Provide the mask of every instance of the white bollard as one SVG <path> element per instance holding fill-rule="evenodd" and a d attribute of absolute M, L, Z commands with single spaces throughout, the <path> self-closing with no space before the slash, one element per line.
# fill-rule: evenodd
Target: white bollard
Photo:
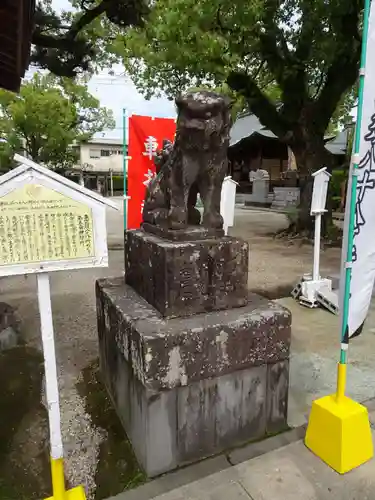
<path fill-rule="evenodd" d="M 225 177 L 222 186 L 221 195 L 221 199 L 220 212 L 224 222 L 223 227 L 226 236 L 228 233 L 228 228 L 233 227 L 234 223 L 235 201 L 236 194 L 236 190 L 238 183 L 231 178 L 231 176 L 227 176 L 229 177 Z"/>

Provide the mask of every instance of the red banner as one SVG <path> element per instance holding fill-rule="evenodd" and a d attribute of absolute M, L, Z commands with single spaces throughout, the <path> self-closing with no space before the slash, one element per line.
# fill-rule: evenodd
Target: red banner
<path fill-rule="evenodd" d="M 154 158 L 157 151 L 162 148 L 164 138 L 174 141 L 176 126 L 175 119 L 161 118 L 154 118 L 143 116 L 132 115 L 129 119 L 129 136 L 128 155 L 130 158 L 128 161 L 128 195 L 130 198 L 128 201 L 128 212 L 127 229 L 136 229 L 140 227 L 142 220 L 143 207 L 147 185 L 155 174 Z"/>

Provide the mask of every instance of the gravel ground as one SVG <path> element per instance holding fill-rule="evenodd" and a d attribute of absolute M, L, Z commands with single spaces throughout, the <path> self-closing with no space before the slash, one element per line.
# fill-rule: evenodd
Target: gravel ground
<path fill-rule="evenodd" d="M 91 415 L 87 413 L 85 401 L 77 390 L 77 384 L 82 378 L 82 371 L 97 359 L 98 353 L 94 284 L 98 277 L 122 275 L 123 271 L 122 232 L 122 213 L 108 210 L 108 235 L 110 263 L 109 269 L 55 273 L 51 279 L 52 297 L 59 375 L 62 429 L 66 458 L 65 462 L 67 478 L 71 485 L 84 484 L 88 499 L 95 499 L 95 480 L 100 446 L 107 438 L 107 431 L 94 424 Z M 312 265 L 312 247 L 275 239 L 269 234 L 288 226 L 285 215 L 237 208 L 235 226 L 230 233 L 250 241 L 249 288 L 280 296 L 282 289 L 290 290 L 301 274 L 309 272 Z M 24 339 L 28 346 L 40 349 L 39 321 L 37 307 L 35 277 L 18 277 L 0 280 L 1 300 L 17 307 L 22 324 Z M 36 452 L 26 439 L 23 444 L 15 429 L 14 441 L 33 464 L 35 454 L 45 451 L 48 442 L 45 418 L 40 420 L 40 431 L 43 437 L 39 439 L 40 445 Z M 338 272 L 340 250 L 331 248 L 324 251 L 322 257 L 322 270 L 327 273 Z M 35 498 L 43 497 L 43 489 L 35 494 Z M 34 427 L 37 423 L 32 415 L 28 415 Z"/>
<path fill-rule="evenodd" d="M 273 236 L 276 232 L 288 226 L 288 220 L 285 215 L 273 212 L 264 212 L 246 209 L 236 209 L 235 226 L 230 229 L 230 234 L 240 237 L 248 241 L 250 246 L 249 279 L 249 289 L 264 292 L 278 297 L 283 296 L 282 290 L 285 290 L 284 295 L 289 295 L 291 288 L 304 273 L 312 272 L 313 252 L 313 246 L 309 244 L 302 244 L 298 241 L 278 239 Z M 321 257 L 321 270 L 323 275 L 338 274 L 340 266 L 340 248 L 327 248 L 322 250 Z"/>

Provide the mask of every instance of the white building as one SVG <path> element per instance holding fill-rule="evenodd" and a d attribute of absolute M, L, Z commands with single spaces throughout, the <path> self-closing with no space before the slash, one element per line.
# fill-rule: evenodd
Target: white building
<path fill-rule="evenodd" d="M 119 191 L 123 191 L 123 164 L 124 160 L 122 139 L 102 138 L 90 138 L 87 142 L 74 146 L 79 150 L 78 155 L 79 159 L 77 163 L 73 168 L 68 170 L 65 174 L 76 180 L 82 185 L 90 189 L 97 191 L 105 196 Z"/>
<path fill-rule="evenodd" d="M 123 144 L 121 139 L 97 138 L 91 138 L 88 142 L 80 144 L 79 163 L 74 167 L 85 172 L 98 172 L 102 173 L 113 172 L 113 174 L 121 174 L 123 171 Z"/>

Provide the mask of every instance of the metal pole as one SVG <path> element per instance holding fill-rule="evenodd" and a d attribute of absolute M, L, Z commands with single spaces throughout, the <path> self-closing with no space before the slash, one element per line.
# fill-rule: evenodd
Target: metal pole
<path fill-rule="evenodd" d="M 124 221 L 124 231 L 128 230 L 127 229 L 127 207 L 128 203 L 127 192 L 127 187 L 128 153 L 128 117 L 126 109 L 123 109 L 123 177 L 124 175 L 123 182 L 123 199 Z"/>
<path fill-rule="evenodd" d="M 65 487 L 63 465 L 63 448 L 61 431 L 58 384 L 53 326 L 49 277 L 48 273 L 41 273 L 37 275 L 38 297 L 39 312 L 40 316 L 45 372 L 46 394 L 48 413 L 50 437 L 51 457 L 51 465 L 53 496 L 54 500 L 65 500 Z"/>
<path fill-rule="evenodd" d="M 320 251 L 321 229 L 321 221 L 322 213 L 315 213 L 315 221 L 314 244 L 314 250 L 313 273 L 313 281 L 317 281 L 320 280 Z"/>
<path fill-rule="evenodd" d="M 370 9 L 371 5 L 371 0 L 365 0 L 361 59 L 359 85 L 359 95 L 357 113 L 357 118 L 355 132 L 353 167 L 351 180 L 350 207 L 349 223 L 346 256 L 345 282 L 341 331 L 341 343 L 340 360 L 338 372 L 337 398 L 341 399 L 345 390 L 345 381 L 346 371 L 344 366 L 347 362 L 347 353 L 348 345 L 345 341 L 348 323 L 350 292 L 351 270 L 354 235 L 355 216 L 356 208 L 357 174 L 358 165 L 359 161 L 358 157 L 360 149 L 361 135 L 361 127 L 363 108 L 363 101 L 365 77 L 365 68 L 366 60 Z"/>
<path fill-rule="evenodd" d="M 115 196 L 114 195 L 113 177 L 113 172 L 114 171 L 110 170 L 110 185 L 111 197 Z"/>

